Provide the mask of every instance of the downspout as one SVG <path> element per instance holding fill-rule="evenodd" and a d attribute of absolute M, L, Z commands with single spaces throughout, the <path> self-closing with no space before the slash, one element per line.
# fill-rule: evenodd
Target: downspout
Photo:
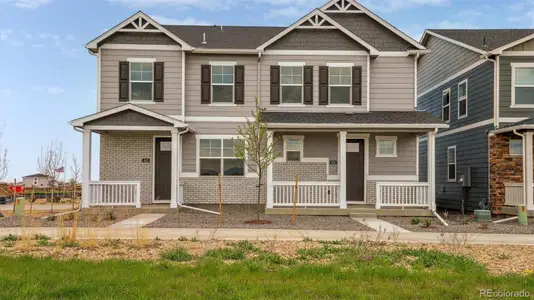
<path fill-rule="evenodd" d="M 525 135 L 518 133 L 516 129 L 514 129 L 513 132 L 516 135 L 521 137 L 522 139 L 522 145 L 523 159 L 522 166 L 523 172 L 522 176 L 523 186 L 523 200 L 526 204 L 527 197 L 527 193 L 526 176 L 526 172 L 525 174 L 526 168 L 525 169 L 526 160 L 525 158 L 526 150 Z"/>
<path fill-rule="evenodd" d="M 261 64 L 261 60 L 262 52 L 259 52 L 258 55 L 258 62 L 257 79 L 257 99 L 256 99 L 259 105 L 260 103 L 260 82 Z"/>
<path fill-rule="evenodd" d="M 99 112 L 100 110 L 100 105 L 101 87 L 100 89 L 101 83 L 101 76 L 100 72 L 101 68 L 101 53 L 99 52 L 95 53 L 88 49 L 89 54 L 93 55 L 91 56 L 96 56 L 97 60 L 96 77 L 97 77 L 96 81 L 97 85 L 97 92 L 96 90 L 97 98 L 97 102 L 96 111 Z"/>
<path fill-rule="evenodd" d="M 186 205 L 181 204 L 180 201 L 177 201 L 177 206 L 181 208 L 185 208 L 204 212 L 218 215 L 220 214 L 219 212 L 203 209 Z M 180 156 L 178 159 L 179 163 L 178 170 L 178 174 L 180 174 L 181 173 L 182 165 L 182 151 L 180 151 Z M 182 135 L 189 132 L 191 128 L 187 127 L 186 130 L 178 132 L 178 139 L 182 139 L 181 138 Z M 181 142 L 180 146 L 183 150 L 183 146 Z M 180 176 L 178 175 L 178 179 L 180 179 Z M 180 183 L 178 180 L 178 185 L 180 185 Z"/>
<path fill-rule="evenodd" d="M 420 56 L 420 55 L 419 51 L 414 57 L 414 105 L 416 111 L 417 109 L 418 91 L 418 60 Z"/>
<path fill-rule="evenodd" d="M 182 52 L 182 73 L 181 94 L 181 102 L 182 100 L 181 106 L 182 116 L 182 120 L 184 123 L 186 122 L 185 117 L 185 71 L 186 66 L 185 65 L 185 57 L 186 53 L 183 49 Z M 184 133 L 188 131 L 189 129 L 188 130 L 184 132 Z"/>
<path fill-rule="evenodd" d="M 499 120 L 498 122 L 499 114 L 499 68 L 499 55 L 498 57 L 497 55 L 495 60 L 488 57 L 489 53 L 481 57 L 485 60 L 493 62 L 494 66 L 494 96 L 493 94 L 494 100 L 493 104 L 494 116 L 494 128 L 500 127 L 499 126 Z"/>

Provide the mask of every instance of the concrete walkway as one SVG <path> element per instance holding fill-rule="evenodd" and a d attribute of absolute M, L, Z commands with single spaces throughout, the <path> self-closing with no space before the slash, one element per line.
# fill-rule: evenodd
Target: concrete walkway
<path fill-rule="evenodd" d="M 133 217 L 113 224 L 108 227 L 115 228 L 129 228 L 142 227 L 163 217 L 166 214 L 140 214 Z"/>
<path fill-rule="evenodd" d="M 242 229 L 168 228 L 143 228 L 132 230 L 133 228 L 109 228 L 77 228 L 77 236 L 80 240 L 85 237 L 112 238 L 133 239 L 137 236 L 136 230 L 142 230 L 143 236 L 148 238 L 175 239 L 181 237 L 196 238 L 200 240 L 289 240 L 297 241 L 307 238 L 315 240 L 333 240 L 348 239 L 413 243 L 457 243 L 453 240 L 460 240 L 462 244 L 500 244 L 523 245 L 534 245 L 534 235 L 490 234 L 446 234 L 425 232 L 416 232 L 380 233 L 371 231 L 337 231 L 315 230 L 259 229 Z M 56 228 L 33 227 L 35 228 L 0 228 L 0 237 L 10 234 L 21 235 L 23 229 L 26 236 L 40 233 L 56 238 L 62 233 Z M 63 232 L 69 228 L 63 228 Z"/>
<path fill-rule="evenodd" d="M 411 232 L 403 228 L 393 224 L 377 218 L 351 218 L 354 220 L 358 222 L 379 232 L 392 233 L 409 232 Z"/>

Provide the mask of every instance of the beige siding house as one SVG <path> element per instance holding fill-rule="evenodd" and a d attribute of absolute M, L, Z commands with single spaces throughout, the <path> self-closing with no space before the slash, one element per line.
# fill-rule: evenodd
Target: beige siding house
<path fill-rule="evenodd" d="M 48 188 L 49 186 L 48 178 L 47 176 L 43 174 L 38 173 L 36 174 L 28 175 L 23 177 L 23 184 L 25 188 Z"/>
<path fill-rule="evenodd" d="M 378 208 L 392 206 L 434 208 L 433 167 L 428 168 L 428 182 L 418 182 L 418 137 L 424 135 L 428 140 L 428 161 L 432 163 L 436 129 L 449 127 L 438 118 L 415 109 L 417 62 L 428 50 L 354 0 L 332 0 L 307 14 L 288 27 L 198 26 L 162 25 L 142 12 L 137 13 L 85 45 L 98 59 L 98 112 L 70 121 L 73 127 L 83 130 L 83 191 L 83 207 L 106 205 L 132 205 L 168 203 L 171 208 L 192 204 L 217 203 L 217 175 L 221 173 L 223 203 L 232 204 L 256 203 L 257 176 L 245 162 L 234 157 L 232 138 L 237 138 L 237 127 L 250 118 L 257 101 L 265 110 L 264 116 L 270 131 L 269 143 L 276 139 L 280 156 L 268 169 L 262 187 L 266 210 L 293 205 L 292 190 L 297 174 L 299 178 L 297 205 L 304 208 L 327 207 L 344 210 L 351 204 L 368 204 Z M 90 180 L 91 140 L 93 134 L 100 134 L 100 181 Z"/>

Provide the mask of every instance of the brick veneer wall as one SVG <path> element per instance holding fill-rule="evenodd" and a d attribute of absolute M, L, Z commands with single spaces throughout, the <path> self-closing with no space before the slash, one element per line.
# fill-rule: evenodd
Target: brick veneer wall
<path fill-rule="evenodd" d="M 366 194 L 366 203 L 369 204 L 375 204 L 376 202 L 376 181 L 367 181 L 367 184 L 366 189 L 367 189 Z"/>
<path fill-rule="evenodd" d="M 273 181 L 294 181 L 298 173 L 299 181 L 327 181 L 327 166 L 325 163 L 297 162 L 277 162 L 273 164 Z"/>
<path fill-rule="evenodd" d="M 152 202 L 153 162 L 153 136 L 165 136 L 169 133 L 157 132 L 111 132 L 100 135 L 100 180 L 105 181 L 141 181 L 141 203 L 148 204 Z M 143 158 L 149 158 L 151 162 L 145 163 L 141 162 Z"/>
<path fill-rule="evenodd" d="M 229 177 L 221 177 L 222 193 L 222 200 L 223 204 L 253 204 L 257 203 L 257 178 L 237 177 Z M 184 204 L 214 204 L 218 203 L 218 177 L 199 177 L 197 178 L 182 178 L 180 183 L 183 183 L 184 195 Z M 262 185 L 261 198 L 261 202 L 266 203 L 266 191 L 265 180 Z"/>
<path fill-rule="evenodd" d="M 504 184 L 507 182 L 523 183 L 523 156 L 511 156 L 509 153 L 509 140 L 511 139 L 520 138 L 510 133 L 491 136 L 489 141 L 490 151 L 490 197 L 492 205 L 492 209 L 497 210 L 504 205 L 505 197 L 505 189 Z"/>

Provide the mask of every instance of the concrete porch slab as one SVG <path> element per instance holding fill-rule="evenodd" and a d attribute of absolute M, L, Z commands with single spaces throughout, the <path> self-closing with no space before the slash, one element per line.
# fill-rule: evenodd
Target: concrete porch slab
<path fill-rule="evenodd" d="M 129 228 L 142 227 L 163 217 L 166 214 L 140 214 L 133 217 L 116 223 L 109 226 L 109 227 L 114 228 Z"/>

